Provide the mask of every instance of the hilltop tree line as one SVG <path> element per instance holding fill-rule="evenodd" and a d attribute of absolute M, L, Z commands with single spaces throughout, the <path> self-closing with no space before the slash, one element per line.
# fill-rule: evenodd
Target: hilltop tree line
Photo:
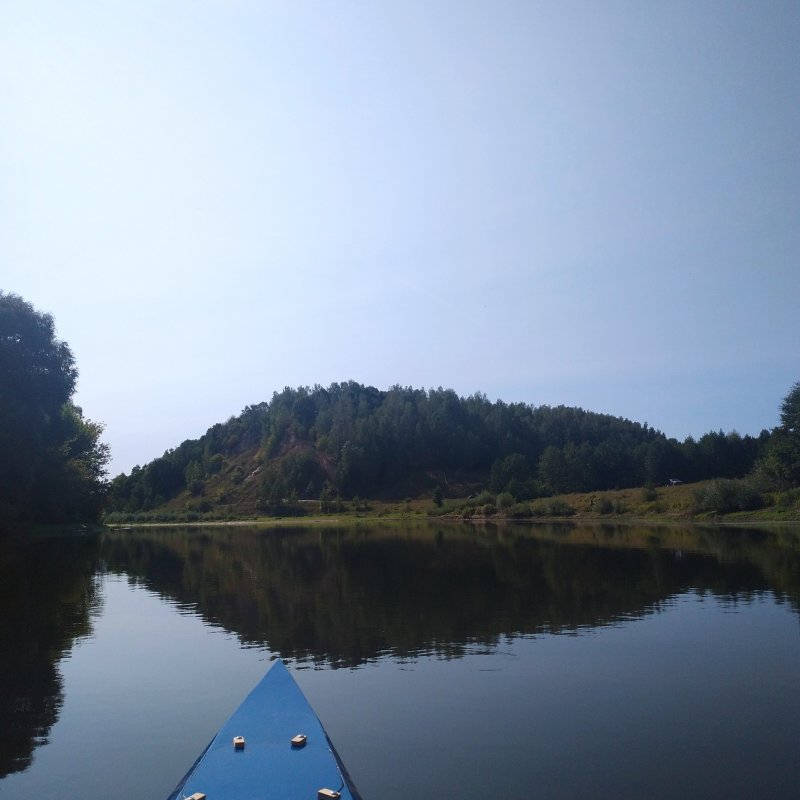
<path fill-rule="evenodd" d="M 671 477 L 690 482 L 712 477 L 737 478 L 751 471 L 771 438 L 766 430 L 758 438 L 720 431 L 679 442 L 644 424 L 566 406 L 553 407 L 491 401 L 481 393 L 462 398 L 449 388 L 428 390 L 397 386 L 384 391 L 351 381 L 328 386 L 286 388 L 267 402 L 246 408 L 239 416 L 212 427 L 201 439 L 187 441 L 162 457 L 112 482 L 111 507 L 130 512 L 157 507 L 184 490 L 202 494 L 204 482 L 227 466 L 240 452 L 259 451 L 258 476 L 262 508 L 278 505 L 288 498 L 405 496 L 423 487 L 447 494 L 450 482 L 467 477 L 475 484 L 524 499 L 561 493 L 666 483 Z"/>

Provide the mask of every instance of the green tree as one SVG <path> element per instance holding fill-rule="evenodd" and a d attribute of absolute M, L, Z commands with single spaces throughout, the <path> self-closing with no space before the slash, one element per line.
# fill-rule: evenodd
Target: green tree
<path fill-rule="evenodd" d="M 760 470 L 781 488 L 800 485 L 800 381 L 795 383 L 782 402 L 780 409 L 780 425 L 774 429 L 767 445 L 767 451 Z"/>
<path fill-rule="evenodd" d="M 531 469 L 525 456 L 519 453 L 512 453 L 504 458 L 495 460 L 490 471 L 490 488 L 497 493 L 509 492 L 516 499 L 528 499 L 531 495 Z"/>
<path fill-rule="evenodd" d="M 57 339 L 52 317 L 36 310 L 19 296 L 0 292 L 0 516 L 60 521 L 93 518 L 98 514 L 105 485 L 105 468 L 109 456 L 107 446 L 99 441 L 102 425 L 84 419 L 80 408 L 71 403 L 78 374 L 71 351 L 66 343 Z"/>
<path fill-rule="evenodd" d="M 567 491 L 569 487 L 569 468 L 562 449 L 549 445 L 544 451 L 539 461 L 538 469 L 539 479 L 545 490 L 549 493 L 556 493 Z"/>
<path fill-rule="evenodd" d="M 191 460 L 184 470 L 186 486 L 192 495 L 197 495 L 202 492 L 204 485 L 203 481 L 204 473 L 201 464 L 196 460 Z"/>
<path fill-rule="evenodd" d="M 795 435 L 800 436 L 800 380 L 794 384 L 789 392 L 782 402 L 780 412 L 781 428 L 786 432 Z"/>
<path fill-rule="evenodd" d="M 325 513 L 331 510 L 332 494 L 329 485 L 326 483 L 321 491 L 319 499 L 321 512 Z"/>

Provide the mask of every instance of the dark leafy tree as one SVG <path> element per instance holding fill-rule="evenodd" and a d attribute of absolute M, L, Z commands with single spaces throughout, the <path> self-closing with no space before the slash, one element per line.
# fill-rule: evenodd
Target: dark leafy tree
<path fill-rule="evenodd" d="M 517 500 L 530 498 L 533 493 L 533 477 L 531 468 L 525 456 L 519 453 L 514 453 L 494 461 L 491 468 L 489 484 L 492 491 L 496 493 L 508 492 Z"/>
<path fill-rule="evenodd" d="M 56 338 L 54 322 L 50 315 L 39 312 L 19 296 L 0 292 L 0 516 L 58 521 L 94 518 L 100 510 L 109 448 L 99 441 L 103 426 L 83 418 L 81 409 L 71 402 L 78 374 L 69 346 Z"/>
<path fill-rule="evenodd" d="M 766 448 L 766 454 L 760 468 L 775 484 L 779 488 L 783 488 L 800 485 L 800 382 L 796 382 L 782 402 L 780 409 L 780 425 L 773 430 Z"/>

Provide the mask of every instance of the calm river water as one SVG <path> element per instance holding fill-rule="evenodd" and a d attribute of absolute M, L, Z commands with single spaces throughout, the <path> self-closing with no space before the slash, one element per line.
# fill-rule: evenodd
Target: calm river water
<path fill-rule="evenodd" d="M 335 529 L 172 528 L 0 542 L 0 797 L 118 800 L 164 799 L 207 742 L 278 655 L 286 661 L 326 727 L 365 800 L 516 798 L 797 798 L 800 794 L 800 529 L 703 529 L 554 526 L 478 528 L 418 525 Z"/>

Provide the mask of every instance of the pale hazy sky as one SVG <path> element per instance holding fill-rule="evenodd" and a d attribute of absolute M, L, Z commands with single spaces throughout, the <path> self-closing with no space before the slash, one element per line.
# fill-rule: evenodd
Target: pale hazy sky
<path fill-rule="evenodd" d="M 581 406 L 647 423 L 678 439 L 720 428 L 754 434 L 777 423 L 778 405 L 800 373 L 800 3 L 626 0 L 325 2 L 4 0 L 0 7 L 0 286 L 53 315 L 81 370 L 76 400 L 90 419 L 104 422 L 114 457 L 112 474 L 146 462 L 285 387 L 351 379 L 376 386 L 453 387 L 460 395 L 482 390 L 492 399 Z"/>

